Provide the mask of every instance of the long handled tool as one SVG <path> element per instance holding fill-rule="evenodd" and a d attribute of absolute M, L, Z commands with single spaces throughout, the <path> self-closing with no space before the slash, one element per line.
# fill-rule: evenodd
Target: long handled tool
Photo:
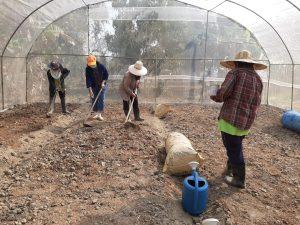
<path fill-rule="evenodd" d="M 88 114 L 83 123 L 84 126 L 88 127 L 92 127 L 91 125 L 87 123 L 88 118 L 89 119 L 93 109 L 103 89 L 103 88 L 102 86 L 96 97 L 88 113 Z"/>
<path fill-rule="evenodd" d="M 133 97 L 130 103 L 130 105 L 128 113 L 125 120 L 124 125 L 126 126 L 130 125 L 128 126 L 133 125 L 134 125 L 133 123 L 129 121 L 130 114 L 132 110 L 134 101 L 136 97 Z M 134 92 L 135 94 L 137 97 L 137 90 L 136 88 Z"/>

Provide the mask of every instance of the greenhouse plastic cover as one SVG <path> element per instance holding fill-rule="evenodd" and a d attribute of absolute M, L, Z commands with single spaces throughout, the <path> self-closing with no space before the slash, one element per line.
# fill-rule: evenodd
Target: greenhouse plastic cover
<path fill-rule="evenodd" d="M 125 51 L 120 45 L 118 54 L 106 54 L 100 51 L 107 47 L 105 37 L 114 36 L 112 26 L 113 22 L 128 25 L 128 21 L 133 24 L 137 21 L 145 27 L 142 34 L 136 37 L 136 42 L 148 40 L 147 44 L 155 44 L 155 40 L 160 40 L 165 46 L 158 50 L 160 53 L 174 46 L 167 30 L 165 37 L 155 30 L 151 30 L 151 23 L 163 22 L 168 28 L 168 23 L 176 23 L 178 27 L 187 25 L 193 29 L 192 34 L 179 34 L 175 39 L 182 38 L 176 48 L 183 49 L 189 47 L 184 53 L 177 58 L 167 57 L 159 54 L 141 58 L 150 71 L 145 81 L 145 87 L 142 94 L 142 99 L 147 102 L 190 102 L 199 102 L 200 98 L 209 100 L 209 89 L 222 82 L 227 72 L 218 62 L 226 57 L 234 57 L 235 52 L 244 49 L 251 50 L 254 58 L 268 64 L 268 70 L 258 71 L 264 83 L 263 98 L 261 102 L 287 109 L 292 108 L 300 109 L 300 0 L 163 0 L 18 0 L 0 0 L 0 47 L 1 57 L 0 104 L 3 108 L 28 102 L 46 101 L 48 97 L 47 80 L 45 73 L 45 68 L 51 59 L 57 59 L 72 70 L 72 78 L 68 80 L 69 90 L 68 95 L 70 102 L 86 102 L 86 96 L 83 73 L 86 55 L 93 51 L 106 66 L 110 73 L 110 88 L 107 99 L 119 100 L 117 88 L 124 71 L 139 55 L 134 51 Z M 161 65 L 158 72 L 156 67 L 161 57 L 165 57 L 165 63 Z M 144 15 L 155 14 L 157 21 L 153 21 Z M 173 87 L 179 84 L 181 85 L 176 92 Z M 190 45 L 194 40 L 198 41 L 196 46 Z M 95 29 L 103 33 L 95 35 Z M 175 59 L 177 68 L 173 66 Z M 124 35 L 129 35 L 127 30 Z"/>
<path fill-rule="evenodd" d="M 182 2 L 221 14 L 232 19 L 245 27 L 252 32 L 264 49 L 271 64 L 300 64 L 300 15 L 299 10 L 300 4 L 300 0 L 236 0 L 229 1 L 219 0 L 182 0 L 177 2 Z M 1 0 L 1 18 L 0 27 L 1 31 L 0 38 L 0 49 L 3 56 L 22 57 L 26 57 L 31 47 L 38 36 L 49 24 L 66 14 L 76 9 L 91 4 L 99 3 L 104 1 L 98 0 Z M 22 43 L 15 44 L 15 40 L 23 39 Z"/>

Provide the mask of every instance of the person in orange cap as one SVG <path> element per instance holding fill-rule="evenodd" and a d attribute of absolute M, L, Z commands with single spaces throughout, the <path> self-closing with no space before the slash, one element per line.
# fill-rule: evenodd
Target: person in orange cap
<path fill-rule="evenodd" d="M 104 109 L 104 102 L 105 94 L 107 90 L 107 82 L 109 74 L 108 74 L 107 70 L 104 65 L 97 61 L 96 57 L 93 55 L 89 55 L 87 58 L 87 63 L 85 75 L 86 75 L 86 87 L 88 88 L 90 97 L 92 100 L 92 104 L 97 99 L 95 99 L 101 89 L 101 91 L 100 95 L 92 111 L 96 114 L 93 116 L 94 119 L 103 120 L 102 113 Z"/>

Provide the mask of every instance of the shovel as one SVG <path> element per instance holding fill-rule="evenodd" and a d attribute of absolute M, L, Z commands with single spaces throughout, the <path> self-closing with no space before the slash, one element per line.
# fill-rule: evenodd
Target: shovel
<path fill-rule="evenodd" d="M 129 120 L 130 114 L 132 110 L 134 101 L 135 99 L 135 97 L 133 97 L 130 103 L 130 105 L 128 113 L 125 120 L 124 125 L 126 127 L 135 127 L 138 126 L 134 123 L 130 121 Z M 137 97 L 137 90 L 136 88 L 134 92 L 135 94 Z"/>
<path fill-rule="evenodd" d="M 92 111 L 101 93 L 103 89 L 103 88 L 102 86 L 94 101 L 89 111 L 87 116 L 84 121 L 83 124 L 85 127 L 92 127 L 92 125 L 88 123 L 87 122 L 87 121 L 90 117 Z"/>

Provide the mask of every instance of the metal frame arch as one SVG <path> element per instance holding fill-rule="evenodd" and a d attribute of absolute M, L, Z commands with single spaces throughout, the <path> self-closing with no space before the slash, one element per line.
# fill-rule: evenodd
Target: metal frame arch
<path fill-rule="evenodd" d="M 51 25 L 57 21 L 70 14 L 71 13 L 76 12 L 74 11 L 79 10 L 85 7 L 89 10 L 90 6 L 97 5 L 97 4 L 101 4 L 103 3 L 113 1 L 111 0 L 100 0 L 99 2 L 91 4 L 85 4 L 85 6 L 81 7 L 79 7 L 73 10 L 68 12 L 68 13 L 62 15 L 57 18 L 50 23 L 42 30 L 41 31 L 32 42 L 32 44 L 25 57 L 26 58 L 28 58 L 28 55 L 30 55 L 30 53 L 34 45 L 34 44 L 43 32 L 45 30 Z M 85 3 L 83 0 L 82 1 Z M 89 29 L 89 27 L 87 28 Z M 89 30 L 87 31 L 89 32 Z"/>
<path fill-rule="evenodd" d="M 288 2 L 292 5 L 297 9 L 300 11 L 299 7 L 289 0 L 285 0 Z"/>
<path fill-rule="evenodd" d="M 3 58 L 9 44 L 15 34 L 26 20 L 34 13 L 43 7 L 50 3 L 54 1 L 55 0 L 50 0 L 35 9 L 28 15 L 24 18 L 20 24 L 19 24 L 11 35 L 9 39 L 6 43 L 1 54 L 1 73 L 2 97 L 2 101 L 3 107 L 4 107 L 3 82 Z M 259 14 L 249 8 L 244 6 L 241 4 L 234 2 L 230 0 L 224 0 L 212 8 L 210 9 L 204 9 L 205 10 L 213 12 L 213 10 L 217 7 L 222 5 L 223 3 L 228 2 L 235 4 L 246 9 L 250 11 L 262 19 L 273 29 L 280 39 L 285 47 L 288 53 L 292 63 L 294 66 L 294 59 L 285 42 L 274 26 Z M 84 5 L 88 7 L 92 5 L 100 4 L 108 1 L 102 1 L 100 0 L 95 3 L 90 4 L 86 4 L 85 0 L 81 0 L 84 4 Z M 188 3 L 187 1 L 175 0 L 173 1 L 175 1 L 187 4 L 193 6 L 193 7 L 202 8 L 192 3 Z M 73 10 L 63 15 L 50 23 L 51 24 L 66 15 L 82 7 Z M 288 0 L 285 0 L 298 10 L 300 11 L 298 6 L 295 5 L 295 4 Z M 23 58 L 27 58 L 32 48 L 32 45 L 30 49 L 25 57 Z M 243 27 L 247 28 L 240 23 L 234 20 L 231 20 L 239 24 Z M 268 56 L 265 51 L 263 47 L 262 49 L 267 57 L 268 59 Z M 258 44 L 262 47 L 259 43 L 258 39 L 256 38 L 255 38 Z M 227 16 L 220 14 L 221 15 L 230 19 L 232 19 Z M 254 37 L 255 37 L 255 34 L 251 32 Z M 39 34 L 37 37 L 41 36 Z M 31 43 L 35 43 L 36 40 L 35 41 Z M 45 30 L 47 26 L 46 25 Z"/>
<path fill-rule="evenodd" d="M 229 2 L 236 5 L 240 6 L 240 7 L 245 9 L 251 12 L 260 18 L 264 21 L 273 29 L 280 39 L 285 47 L 288 53 L 291 60 L 292 64 L 294 64 L 294 61 L 292 56 L 285 42 L 279 33 L 272 24 L 259 14 L 257 13 L 253 10 L 247 7 L 235 2 L 230 0 L 226 0 L 226 2 Z M 288 2 L 290 1 L 285 0 Z M 224 2 L 221 4 L 222 5 Z"/>
<path fill-rule="evenodd" d="M 1 56 L 1 75 L 2 99 L 2 109 L 4 109 L 4 85 L 3 80 L 4 82 L 3 71 L 3 60 L 5 51 L 6 51 L 9 44 L 16 33 L 19 29 L 25 22 L 28 19 L 36 12 L 50 3 L 54 1 L 55 0 L 50 0 L 48 1 L 36 8 L 32 11 L 21 21 L 13 32 L 10 36 L 3 49 L 0 58 Z M 81 0 L 86 7 L 87 5 L 84 0 Z M 27 58 L 28 52 L 27 55 L 21 58 Z M 27 70 L 26 72 L 26 77 L 27 75 Z"/>
<path fill-rule="evenodd" d="M 222 2 L 218 4 L 212 8 L 208 10 L 195 5 L 184 2 L 180 0 L 175 0 L 175 1 L 183 3 L 200 9 L 208 11 L 206 12 L 209 13 L 214 13 L 221 16 L 225 17 L 237 24 L 249 31 L 252 35 L 255 40 L 257 43 L 261 48 L 267 58 L 268 63 L 270 64 L 270 61 L 268 55 L 263 47 L 258 40 L 253 32 L 251 32 L 250 31 L 246 26 L 235 20 L 221 13 L 214 12 L 213 10 L 228 0 L 225 0 Z M 207 37 L 206 38 L 207 40 Z"/>

